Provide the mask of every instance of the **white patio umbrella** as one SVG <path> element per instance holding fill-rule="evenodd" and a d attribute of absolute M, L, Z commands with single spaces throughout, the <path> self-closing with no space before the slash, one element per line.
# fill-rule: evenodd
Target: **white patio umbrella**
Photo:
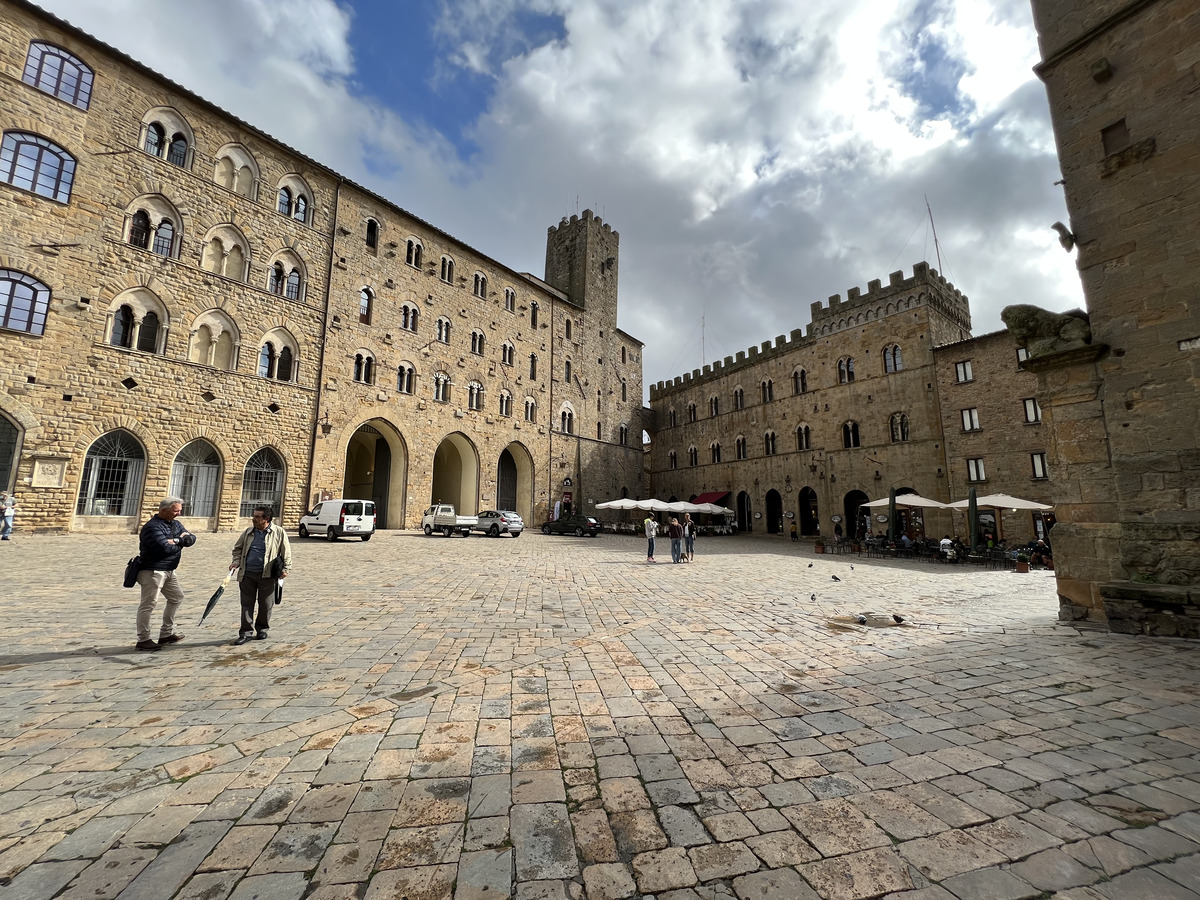
<path fill-rule="evenodd" d="M 628 498 L 622 498 L 615 500 L 596 504 L 596 509 L 606 509 L 627 510 L 636 509 L 638 501 Z"/>
<path fill-rule="evenodd" d="M 734 515 L 734 511 L 713 503 L 696 504 L 696 509 L 698 512 L 719 515 L 731 516 Z"/>
<path fill-rule="evenodd" d="M 946 504 L 915 494 L 897 494 L 895 498 L 896 506 L 920 508 L 949 508 Z M 878 500 L 861 505 L 872 508 L 887 507 L 891 501 L 891 497 L 885 497 Z"/>
<path fill-rule="evenodd" d="M 1048 511 L 1053 510 L 1053 506 L 1004 494 L 993 494 L 977 497 L 976 502 L 978 507 L 997 509 L 1030 510 Z M 969 503 L 969 498 L 949 504 L 949 508 L 958 509 L 966 509 Z"/>

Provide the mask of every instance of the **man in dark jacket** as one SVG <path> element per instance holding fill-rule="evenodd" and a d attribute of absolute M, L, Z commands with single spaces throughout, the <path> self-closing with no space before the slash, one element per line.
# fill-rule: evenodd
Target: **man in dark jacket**
<path fill-rule="evenodd" d="M 174 617 L 184 595 L 175 573 L 181 558 L 181 548 L 195 544 L 195 535 L 189 532 L 176 519 L 182 513 L 183 503 L 180 498 L 167 498 L 161 502 L 158 513 L 149 519 L 140 531 L 140 548 L 141 566 L 137 578 L 142 593 L 137 613 L 137 649 L 141 651 L 158 651 L 164 645 L 180 641 L 184 636 L 174 631 Z M 150 620 L 160 593 L 165 601 L 161 628 L 157 643 L 150 636 Z"/>

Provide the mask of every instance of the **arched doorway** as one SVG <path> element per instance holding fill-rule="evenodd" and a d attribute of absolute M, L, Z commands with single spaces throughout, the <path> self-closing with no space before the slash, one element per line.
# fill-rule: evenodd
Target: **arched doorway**
<path fill-rule="evenodd" d="M 219 489 L 222 477 L 220 456 L 215 447 L 205 439 L 196 439 L 184 446 L 175 458 L 172 468 L 169 495 L 183 499 L 183 516 L 212 519 L 216 514 Z M 214 527 L 216 522 L 211 522 L 209 527 Z"/>
<path fill-rule="evenodd" d="M 15 477 L 15 464 L 17 460 L 20 435 L 20 429 L 5 416 L 0 415 L 0 489 L 7 490 L 13 488 Z"/>
<path fill-rule="evenodd" d="M 766 529 L 768 534 L 778 534 L 783 533 L 783 509 L 782 498 L 778 490 L 772 489 L 767 492 L 765 499 Z"/>
<path fill-rule="evenodd" d="M 532 499 L 534 478 L 532 457 L 522 444 L 514 442 L 502 451 L 497 464 L 497 478 L 496 509 L 516 511 L 526 522 L 530 522 L 533 515 Z"/>
<path fill-rule="evenodd" d="M 811 487 L 805 487 L 799 492 L 798 497 L 799 530 L 802 535 L 814 536 L 819 534 L 819 521 L 818 498 L 816 493 Z"/>
<path fill-rule="evenodd" d="M 407 474 L 407 451 L 402 438 L 390 423 L 381 419 L 373 419 L 361 425 L 351 436 L 346 448 L 342 494 L 344 498 L 371 499 L 375 503 L 377 528 L 402 528 L 404 524 Z"/>
<path fill-rule="evenodd" d="M 751 502 L 749 494 L 743 491 L 738 494 L 737 501 L 737 526 L 739 531 L 748 532 L 752 530 Z"/>
<path fill-rule="evenodd" d="M 79 516 L 100 516 L 131 517 L 139 514 L 145 469 L 145 452 L 135 436 L 123 429 L 105 433 L 93 443 L 86 454 L 76 512 Z"/>
<path fill-rule="evenodd" d="M 475 515 L 478 511 L 479 470 L 478 455 L 474 446 L 467 437 L 459 432 L 447 436 L 439 445 L 434 455 L 432 485 L 430 503 L 454 503 L 458 515 Z"/>
<path fill-rule="evenodd" d="M 864 492 L 857 490 L 853 490 L 845 494 L 843 508 L 843 528 L 847 537 L 853 536 L 860 539 L 871 533 L 872 527 L 869 510 L 861 510 L 862 505 L 870 501 Z"/>

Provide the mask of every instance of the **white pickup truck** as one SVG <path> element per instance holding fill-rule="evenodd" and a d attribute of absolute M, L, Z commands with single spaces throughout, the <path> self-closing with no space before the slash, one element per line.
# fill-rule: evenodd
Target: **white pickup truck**
<path fill-rule="evenodd" d="M 470 536 L 471 532 L 478 524 L 477 516 L 458 516 L 454 506 L 449 504 L 437 504 L 425 510 L 422 519 L 422 529 L 427 537 L 438 531 L 448 538 L 456 531 L 465 537 Z"/>

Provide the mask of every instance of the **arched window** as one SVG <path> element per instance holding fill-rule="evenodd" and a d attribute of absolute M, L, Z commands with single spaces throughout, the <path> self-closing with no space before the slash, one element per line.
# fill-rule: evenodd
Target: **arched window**
<path fill-rule="evenodd" d="M 776 435 L 774 431 L 769 431 L 764 434 L 764 449 L 765 455 L 770 456 L 775 455 L 776 451 Z"/>
<path fill-rule="evenodd" d="M 854 382 L 855 378 L 853 357 L 844 357 L 838 361 L 838 380 L 839 384 L 845 384 Z"/>
<path fill-rule="evenodd" d="M 110 339 L 111 345 L 128 348 L 132 348 L 134 339 L 135 318 L 132 308 L 128 305 L 121 305 L 114 315 Z"/>
<path fill-rule="evenodd" d="M 901 371 L 903 367 L 900 345 L 893 344 L 884 348 L 883 352 L 885 373 L 893 373 Z"/>
<path fill-rule="evenodd" d="M 453 283 L 454 273 L 454 263 L 452 259 L 446 255 L 441 258 L 440 275 L 440 279 L 444 282 L 449 283 Z"/>
<path fill-rule="evenodd" d="M 308 207 L 307 198 L 302 194 L 298 194 L 295 199 L 294 210 L 292 214 L 292 218 L 297 221 L 303 223 L 307 223 Z"/>
<path fill-rule="evenodd" d="M 35 335 L 43 335 L 50 299 L 50 288 L 28 274 L 13 269 L 0 269 L 0 327 Z"/>
<path fill-rule="evenodd" d="M 163 219 L 159 224 L 156 231 L 152 247 L 152 252 L 163 257 L 171 257 L 174 243 L 174 228 L 172 222 L 167 219 Z"/>
<path fill-rule="evenodd" d="M 574 433 L 574 420 L 573 411 L 567 409 L 563 409 L 560 415 L 560 430 L 564 433 Z"/>
<path fill-rule="evenodd" d="M 433 380 L 434 390 L 434 401 L 449 403 L 451 395 L 451 385 L 450 378 L 446 373 L 440 372 L 435 375 Z"/>
<path fill-rule="evenodd" d="M 673 408 L 671 408 L 668 413 L 668 419 L 669 427 L 677 427 L 677 411 Z"/>
<path fill-rule="evenodd" d="M 276 380 L 286 382 L 294 381 L 294 366 L 293 353 L 291 348 L 285 345 L 280 350 L 276 366 Z"/>
<path fill-rule="evenodd" d="M 474 273 L 473 291 L 474 295 L 481 298 L 486 298 L 487 294 L 487 280 L 485 276 L 480 273 Z"/>
<path fill-rule="evenodd" d="M 622 364 L 626 364 L 627 358 L 626 347 L 621 347 L 621 360 Z"/>
<path fill-rule="evenodd" d="M 572 365 L 570 360 L 566 360 L 564 364 L 564 380 L 568 383 L 570 383 L 572 378 Z"/>
<path fill-rule="evenodd" d="M 848 449 L 852 448 L 856 448 L 860 446 L 859 426 L 857 422 L 849 421 L 843 425 L 843 447 Z"/>
<path fill-rule="evenodd" d="M 147 128 L 146 136 L 144 146 L 145 152 L 153 156 L 158 157 L 162 155 L 165 144 L 165 132 L 161 125 L 157 123 L 150 123 Z"/>
<path fill-rule="evenodd" d="M 479 382 L 473 381 L 468 383 L 468 409 L 478 411 L 483 409 L 483 387 Z"/>
<path fill-rule="evenodd" d="M 413 367 L 407 364 L 402 363 L 398 368 L 397 377 L 397 390 L 399 393 L 410 394 L 414 393 L 415 372 Z"/>
<path fill-rule="evenodd" d="M 808 389 L 807 384 L 807 372 L 802 369 L 798 369 L 793 372 L 792 380 L 793 384 L 793 394 L 796 395 L 806 393 Z"/>
<path fill-rule="evenodd" d="M 133 246 L 148 250 L 150 238 L 150 222 L 148 214 L 143 210 L 139 210 L 132 216 L 129 235 L 129 243 Z"/>
<path fill-rule="evenodd" d="M 691 446 L 688 451 L 689 461 L 689 466 L 693 467 L 698 466 L 698 450 L 695 446 Z"/>
<path fill-rule="evenodd" d="M 697 421 L 697 405 L 694 403 L 689 403 L 687 408 L 688 420 L 689 423 L 693 423 Z"/>
<path fill-rule="evenodd" d="M 512 413 L 512 398 L 508 391 L 502 389 L 499 394 L 499 415 L 506 417 L 511 417 Z"/>
<path fill-rule="evenodd" d="M 181 168 L 186 167 L 187 161 L 188 146 L 187 139 L 182 133 L 176 133 L 172 138 L 170 143 L 167 148 L 166 159 L 169 163 Z"/>
<path fill-rule="evenodd" d="M 734 410 L 741 410 L 745 408 L 744 391 L 740 386 L 733 391 L 733 406 Z"/>
<path fill-rule="evenodd" d="M 484 352 L 485 335 L 480 331 L 474 330 L 471 335 L 471 352 L 481 356 Z"/>
<path fill-rule="evenodd" d="M 530 354 L 530 372 L 529 376 L 530 380 L 536 380 L 537 376 L 537 362 L 538 362 L 536 354 Z"/>
<path fill-rule="evenodd" d="M 365 241 L 367 249 L 374 250 L 378 248 L 379 226 L 378 222 L 373 219 L 367 219 L 366 224 Z"/>
<path fill-rule="evenodd" d="M 373 357 L 367 352 L 358 352 L 355 357 L 353 375 L 353 381 L 369 385 L 374 384 L 375 378 L 375 362 Z"/>
<path fill-rule="evenodd" d="M 271 448 L 265 447 L 257 451 L 247 463 L 244 473 L 239 515 L 244 518 L 252 516 L 255 507 L 264 506 L 270 509 L 276 517 L 281 516 L 285 468 L 282 458 Z"/>
<path fill-rule="evenodd" d="M 437 321 L 436 326 L 436 340 L 447 345 L 450 342 L 451 324 L 450 320 L 444 317 L 440 317 Z"/>
<path fill-rule="evenodd" d="M 414 239 L 410 238 L 406 244 L 406 263 L 412 267 L 420 268 L 422 264 L 422 245 Z"/>
<path fill-rule="evenodd" d="M 26 83 L 86 111 L 89 107 L 94 75 L 92 69 L 76 57 L 60 47 L 45 42 L 35 41 L 30 43 L 22 79 Z"/>
<path fill-rule="evenodd" d="M 506 288 L 504 292 L 505 304 L 505 310 L 511 312 L 515 311 L 516 299 L 515 291 L 510 288 Z"/>
<path fill-rule="evenodd" d="M 16 187 L 62 203 L 67 203 L 70 198 L 76 164 L 75 158 L 63 148 L 35 134 L 18 131 L 6 131 L 0 144 L 0 180 Z"/>
<path fill-rule="evenodd" d="M 293 268 L 287 276 L 285 286 L 284 294 L 288 300 L 298 300 L 301 292 L 301 276 L 298 270 Z"/>
<path fill-rule="evenodd" d="M 761 394 L 762 402 L 765 403 L 773 401 L 773 380 L 768 379 L 761 382 Z"/>
<path fill-rule="evenodd" d="M 526 422 L 532 423 L 536 422 L 536 401 L 531 398 L 526 398 L 525 403 L 524 417 Z"/>
<path fill-rule="evenodd" d="M 629 429 L 627 424 L 622 423 L 619 427 L 618 432 L 618 442 L 623 446 L 627 445 L 628 433 Z"/>
<path fill-rule="evenodd" d="M 290 216 L 293 208 L 293 196 L 291 190 L 285 186 L 279 189 L 277 196 L 277 211 L 282 214 Z"/>
<path fill-rule="evenodd" d="M 372 311 L 373 299 L 373 293 L 365 287 L 360 290 L 360 300 L 359 323 L 370 324 Z"/>
<path fill-rule="evenodd" d="M 145 468 L 145 453 L 137 439 L 129 432 L 118 430 L 103 435 L 92 444 L 85 458 L 76 513 L 85 516 L 133 516 L 138 515 Z"/>
<path fill-rule="evenodd" d="M 277 262 L 269 268 L 269 277 L 268 290 L 273 293 L 280 295 L 284 293 L 285 281 L 286 278 L 282 262 Z"/>
<path fill-rule="evenodd" d="M 565 340 L 572 340 L 572 320 L 569 318 L 567 318 L 564 323 L 565 335 Z"/>
<path fill-rule="evenodd" d="M 625 379 L 622 379 L 621 384 L 621 398 L 622 402 L 627 402 L 627 383 Z"/>
<path fill-rule="evenodd" d="M 806 451 L 811 450 L 811 432 L 809 426 L 802 424 L 796 428 L 796 442 L 798 451 Z"/>
<path fill-rule="evenodd" d="M 719 401 L 718 397 L 714 395 L 709 399 L 710 407 L 710 416 L 715 417 L 719 415 Z"/>
<path fill-rule="evenodd" d="M 258 360 L 257 373 L 260 377 L 272 378 L 275 376 L 277 361 L 277 352 L 273 342 L 267 341 L 261 346 Z"/>
<path fill-rule="evenodd" d="M 536 329 L 538 326 L 538 320 L 539 304 L 536 302 L 531 302 L 530 307 L 530 327 Z"/>
<path fill-rule="evenodd" d="M 718 442 L 713 442 L 710 446 L 711 463 L 721 463 L 721 444 Z"/>
<path fill-rule="evenodd" d="M 213 445 L 202 439 L 197 439 L 184 446 L 176 457 L 172 467 L 169 494 L 183 500 L 183 516 L 210 517 L 215 514 L 218 491 L 221 481 L 221 467 L 219 454 Z"/>
<path fill-rule="evenodd" d="M 501 362 L 505 365 L 513 365 L 515 356 L 515 347 L 510 343 L 506 342 L 502 345 L 501 352 Z"/>
<path fill-rule="evenodd" d="M 893 443 L 906 442 L 910 440 L 909 427 L 909 420 L 906 414 L 896 412 L 891 417 L 890 424 L 891 438 Z"/>
<path fill-rule="evenodd" d="M 737 460 L 743 460 L 747 458 L 747 443 L 745 437 L 740 436 L 735 439 L 735 456 Z"/>
<path fill-rule="evenodd" d="M 669 468 L 673 470 L 678 468 L 678 461 L 676 452 L 672 450 L 668 455 L 669 463 Z"/>
<path fill-rule="evenodd" d="M 158 315 L 152 310 L 145 313 L 142 319 L 138 332 L 137 350 L 152 353 L 157 352 L 160 326 Z"/>

